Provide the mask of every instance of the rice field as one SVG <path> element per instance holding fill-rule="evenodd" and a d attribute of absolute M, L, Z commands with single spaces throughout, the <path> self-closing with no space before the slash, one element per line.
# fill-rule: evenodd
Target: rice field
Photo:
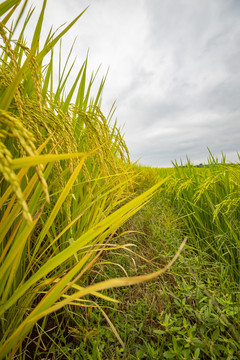
<path fill-rule="evenodd" d="M 28 7 L 27 1 L 7 0 L 0 4 L 1 61 L 0 66 L 0 275 L 0 359 L 166 359 L 238 359 L 240 338 L 239 286 L 240 276 L 239 199 L 240 171 L 239 164 L 228 164 L 224 157 L 219 161 L 210 154 L 208 165 L 200 168 L 175 164 L 171 170 L 137 166 L 131 163 L 127 146 L 114 119 L 114 105 L 108 115 L 101 112 L 101 99 L 106 77 L 100 80 L 97 91 L 93 94 L 93 85 L 97 78 L 94 72 L 87 83 L 88 59 L 80 66 L 76 80 L 69 89 L 66 85 L 73 65 L 68 58 L 59 68 L 58 83 L 54 88 L 54 70 L 55 57 L 61 58 L 61 54 L 55 54 L 56 45 L 81 16 L 85 10 L 56 34 L 50 30 L 42 48 L 38 45 L 47 1 L 42 1 L 42 7 L 30 45 L 24 39 L 32 12 L 31 8 L 24 19 L 23 14 Z M 23 23 L 20 33 L 15 30 L 22 19 Z M 13 17 L 18 10 L 19 16 Z"/>
<path fill-rule="evenodd" d="M 218 261 L 222 263 L 221 275 L 224 279 L 225 276 L 239 287 L 240 281 L 240 246 L 240 232 L 239 228 L 240 210 L 240 167 L 238 163 L 228 163 L 224 157 L 219 161 L 210 154 L 207 166 L 201 168 L 197 168 L 188 163 L 185 167 L 175 164 L 175 172 L 169 184 L 169 188 L 175 199 L 178 207 L 181 207 L 186 217 L 187 228 L 190 235 L 194 240 L 194 245 L 198 250 L 207 254 L 210 259 Z"/>
<path fill-rule="evenodd" d="M 188 241 L 198 252 L 203 253 L 208 257 L 210 261 L 215 261 L 222 263 L 221 275 L 224 279 L 225 275 L 238 289 L 240 282 L 240 259 L 239 255 L 240 235 L 239 224 L 240 212 L 240 168 L 239 163 L 228 163 L 224 155 L 220 161 L 212 155 L 209 150 L 209 156 L 208 163 L 201 167 L 192 166 L 190 160 L 184 165 L 173 162 L 173 168 L 165 169 L 161 169 L 146 167 L 138 167 L 140 174 L 139 179 L 141 186 L 152 183 L 162 178 L 167 179 L 163 187 L 170 197 L 173 204 L 184 219 Z"/>

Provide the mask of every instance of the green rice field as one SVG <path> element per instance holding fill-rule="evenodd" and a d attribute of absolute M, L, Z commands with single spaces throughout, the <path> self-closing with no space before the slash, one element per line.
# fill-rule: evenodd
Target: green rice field
<path fill-rule="evenodd" d="M 128 148 L 114 118 L 115 107 L 107 114 L 103 114 L 101 107 L 102 92 L 107 77 L 101 79 L 95 92 L 96 73 L 92 73 L 88 79 L 88 57 L 79 67 L 77 78 L 70 88 L 66 86 L 72 66 L 69 56 L 59 69 L 54 68 L 55 57 L 61 58 L 61 54 L 55 52 L 56 45 L 72 26 L 81 19 L 82 12 L 68 25 L 62 26 L 56 34 L 50 30 L 43 46 L 39 46 L 46 2 L 42 0 L 42 8 L 30 43 L 26 43 L 25 34 L 32 12 L 26 1 L 6 0 L 0 4 L 1 61 L 0 66 L 0 324 L 0 359 L 32 360 L 47 359 L 71 360 L 204 359 L 240 359 L 240 163 L 229 163 L 224 155 L 219 160 L 209 151 L 208 163 L 201 167 L 193 166 L 189 160 L 186 164 L 173 162 L 172 168 L 155 168 L 132 164 Z M 54 75 L 59 70 L 56 89 Z M 15 31 L 18 24 L 22 27 L 20 33 Z M 29 8 L 25 19 L 22 13 Z"/>

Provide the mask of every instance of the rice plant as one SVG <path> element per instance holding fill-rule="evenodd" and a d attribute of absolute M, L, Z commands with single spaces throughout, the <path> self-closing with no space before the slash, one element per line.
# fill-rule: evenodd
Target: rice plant
<path fill-rule="evenodd" d="M 53 89 L 54 46 L 82 15 L 85 10 L 80 14 L 58 34 L 50 31 L 41 50 L 39 46 L 39 42 L 46 4 L 44 0 L 30 46 L 25 41 L 24 34 L 33 10 L 28 11 L 20 33 L 16 39 L 16 28 L 27 5 L 27 0 L 23 3 L 16 21 L 11 22 L 11 18 L 22 2 L 17 0 L 7 0 L 0 4 L 2 49 L 0 71 L 0 184 L 1 192 L 0 213 L 0 359 L 19 357 L 26 358 L 26 343 L 36 340 L 31 338 L 31 332 L 35 324 L 42 320 L 42 333 L 50 315 L 67 306 L 78 308 L 91 305 L 86 305 L 85 296 L 89 294 L 97 298 L 115 301 L 99 292 L 110 287 L 129 285 L 150 279 L 165 272 L 176 259 L 178 254 L 173 259 L 165 268 L 145 276 L 130 278 L 120 278 L 89 285 L 87 281 L 90 272 L 104 251 L 112 249 L 108 244 L 121 224 L 140 209 L 164 181 L 160 182 L 144 193 L 133 199 L 132 183 L 135 175 L 130 162 L 127 147 L 116 124 L 112 122 L 114 107 L 106 118 L 100 110 L 101 95 L 106 77 L 102 79 L 95 97 L 90 96 L 95 73 L 86 84 L 87 58 L 80 68 L 75 82 L 64 97 L 65 87 L 72 65 L 68 68 L 69 55 L 60 73 L 58 87 Z M 35 351 L 31 358 L 38 356 Z"/>

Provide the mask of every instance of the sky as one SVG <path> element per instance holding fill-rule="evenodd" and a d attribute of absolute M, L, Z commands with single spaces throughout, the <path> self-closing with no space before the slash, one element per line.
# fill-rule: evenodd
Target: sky
<path fill-rule="evenodd" d="M 240 0 L 58 0 L 48 0 L 44 23 L 44 30 L 46 34 L 52 24 L 54 29 L 64 23 L 68 23 L 88 6 L 87 10 L 65 37 L 62 44 L 63 56 L 67 55 L 74 39 L 77 35 L 72 57 L 76 56 L 75 69 L 70 78 L 73 81 L 89 50 L 89 75 L 101 65 L 97 80 L 98 85 L 103 75 L 109 70 L 103 95 L 102 110 L 106 116 L 116 99 L 116 117 L 130 152 L 131 160 L 143 165 L 162 167 L 172 166 L 172 161 L 186 161 L 186 155 L 195 164 L 206 163 L 209 155 L 207 148 L 216 156 L 221 157 L 221 153 L 225 154 L 227 159 L 234 162 L 238 160 L 237 153 L 240 149 Z M 29 3 L 35 5 L 37 15 L 42 5 L 42 0 L 33 0 Z"/>

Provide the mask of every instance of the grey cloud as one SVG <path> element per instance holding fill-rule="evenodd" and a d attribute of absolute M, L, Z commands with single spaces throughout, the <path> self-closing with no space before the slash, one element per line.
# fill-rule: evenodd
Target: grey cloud
<path fill-rule="evenodd" d="M 219 84 L 211 89 L 206 90 L 202 96 L 202 105 L 214 111 L 222 112 L 223 111 L 227 113 L 231 112 L 240 111 L 240 101 L 239 103 L 240 95 L 240 78 L 239 81 L 227 81 L 221 84 Z"/>
<path fill-rule="evenodd" d="M 110 68 L 103 100 L 105 114 L 117 97 L 117 116 L 119 125 L 125 124 L 125 138 L 133 160 L 141 158 L 141 162 L 147 165 L 166 166 L 171 164 L 171 160 L 186 159 L 186 154 L 194 161 L 206 161 L 208 145 L 217 155 L 224 151 L 230 155 L 239 150 L 240 118 L 240 0 L 204 0 L 200 1 L 184 0 L 169 0 L 165 1 L 153 0 L 84 0 L 69 0 L 67 7 L 64 0 L 50 0 L 47 5 L 53 14 L 58 3 L 58 16 L 48 18 L 45 23 L 49 24 L 55 21 L 55 29 L 66 20 L 70 21 L 90 3 L 91 6 L 71 32 L 70 45 L 73 38 L 78 34 L 75 55 L 80 56 L 79 63 L 85 59 L 86 51 L 90 48 L 89 60 L 90 70 L 95 70 L 101 62 L 104 69 Z"/>
<path fill-rule="evenodd" d="M 164 132 L 159 131 L 157 135 L 147 138 L 143 136 L 143 141 L 134 144 L 132 151 L 135 159 L 140 158 L 144 147 L 145 151 L 140 162 L 141 163 L 146 165 L 151 160 L 151 164 L 155 163 L 159 166 L 163 165 L 164 166 L 171 164 L 171 160 L 177 159 L 178 161 L 181 159 L 186 159 L 186 154 L 192 160 L 206 161 L 208 155 L 207 148 L 208 147 L 219 156 L 222 152 L 226 154 L 233 152 L 237 152 L 239 149 L 239 134 L 240 130 L 239 117 L 238 113 L 227 118 L 221 117 L 217 117 L 213 118 L 209 117 L 208 121 L 194 125 L 183 126 L 181 121 L 181 126 L 180 126 L 167 136 L 166 137 Z"/>

